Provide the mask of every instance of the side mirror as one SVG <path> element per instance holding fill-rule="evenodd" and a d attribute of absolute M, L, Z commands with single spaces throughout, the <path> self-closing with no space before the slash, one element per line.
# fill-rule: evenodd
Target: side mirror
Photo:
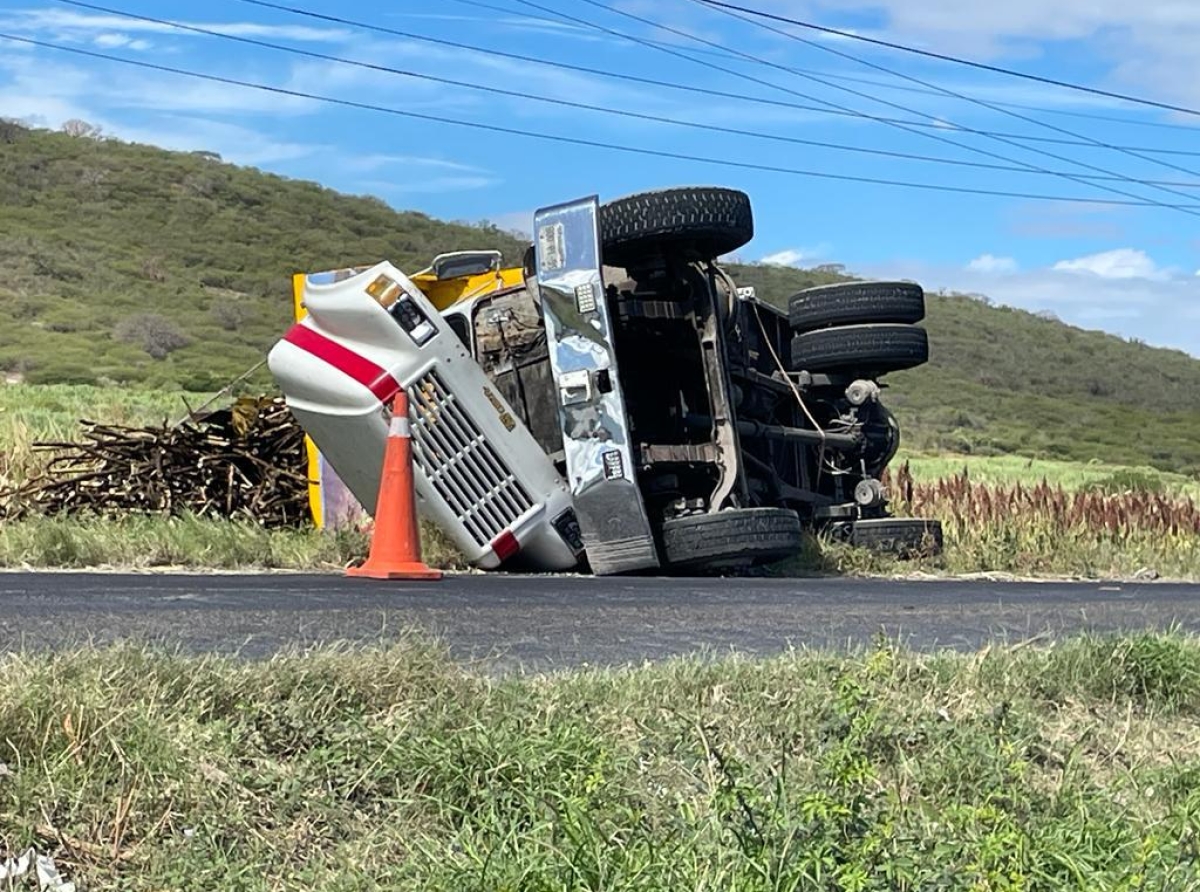
<path fill-rule="evenodd" d="M 434 259 L 431 269 L 438 281 L 480 275 L 500 270 L 502 256 L 500 251 L 469 251 L 451 253 L 440 255 Z"/>

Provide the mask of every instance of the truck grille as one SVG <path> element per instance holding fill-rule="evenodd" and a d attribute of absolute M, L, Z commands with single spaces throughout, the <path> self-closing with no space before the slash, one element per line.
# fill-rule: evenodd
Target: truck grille
<path fill-rule="evenodd" d="M 532 507 L 530 496 L 477 427 L 463 404 L 445 385 L 436 370 L 431 370 L 409 388 L 414 457 L 422 473 L 449 506 L 480 547 L 487 547 Z"/>

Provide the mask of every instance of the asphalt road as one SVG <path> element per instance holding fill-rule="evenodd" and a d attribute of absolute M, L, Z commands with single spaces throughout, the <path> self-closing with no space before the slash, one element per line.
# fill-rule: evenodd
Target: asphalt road
<path fill-rule="evenodd" d="M 791 580 L 709 580 L 492 576 L 454 576 L 437 583 L 381 583 L 330 576 L 141 575 L 22 573 L 0 575 L 0 650 L 37 650 L 132 639 L 195 652 L 217 652 L 257 659 L 291 647 L 330 643 L 375 644 L 416 628 L 443 638 L 457 658 L 499 668 L 525 667 L 542 670 L 581 664 L 621 664 L 702 651 L 768 654 L 796 646 L 845 647 L 869 643 L 879 632 L 916 648 L 974 649 L 993 639 L 1012 641 L 1089 630 L 1105 632 L 1178 627 L 1200 633 L 1200 586 L 1160 584 L 1129 585 L 898 581 L 835 579 Z"/>

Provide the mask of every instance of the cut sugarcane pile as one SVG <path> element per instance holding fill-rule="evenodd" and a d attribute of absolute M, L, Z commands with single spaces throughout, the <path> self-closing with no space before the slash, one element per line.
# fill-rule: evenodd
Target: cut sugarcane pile
<path fill-rule="evenodd" d="M 80 442 L 36 444 L 36 450 L 52 454 L 43 472 L 12 492 L 0 494 L 0 513 L 11 519 L 32 515 L 89 514 L 112 516 L 131 513 L 238 518 L 275 528 L 300 526 L 309 522 L 304 433 L 280 398 L 240 399 L 230 407 L 193 417 L 176 426 L 133 428 L 83 421 Z"/>

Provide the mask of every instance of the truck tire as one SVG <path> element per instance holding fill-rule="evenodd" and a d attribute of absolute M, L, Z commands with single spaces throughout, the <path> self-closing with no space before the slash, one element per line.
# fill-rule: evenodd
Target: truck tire
<path fill-rule="evenodd" d="M 928 334 L 923 328 L 905 324 L 871 324 L 822 329 L 797 335 L 792 341 L 792 366 L 795 371 L 820 372 L 842 372 L 871 377 L 915 367 L 926 363 L 929 358 Z"/>
<path fill-rule="evenodd" d="M 872 323 L 917 323 L 925 317 L 926 308 L 924 291 L 919 285 L 901 282 L 853 282 L 809 288 L 794 295 L 789 302 L 789 321 L 794 332 L 802 333 L 831 326 Z"/>
<path fill-rule="evenodd" d="M 702 571 L 743 567 L 780 560 L 796 554 L 802 548 L 802 528 L 798 513 L 776 508 L 730 509 L 716 514 L 691 516 L 666 521 L 663 526 L 663 549 L 666 563 L 672 567 Z"/>
<path fill-rule="evenodd" d="M 704 260 L 710 260 L 738 249 L 750 241 L 754 234 L 753 214 L 749 197 L 742 191 L 712 187 L 685 187 L 636 194 L 604 204 L 600 210 L 600 228 L 605 263 L 620 267 L 649 253 L 657 253 L 664 247 L 690 251 Z"/>
<path fill-rule="evenodd" d="M 944 544 L 942 525 L 939 521 L 908 518 L 885 518 L 854 521 L 848 537 L 850 544 L 877 552 L 893 554 L 901 558 L 930 557 L 941 554 Z"/>

